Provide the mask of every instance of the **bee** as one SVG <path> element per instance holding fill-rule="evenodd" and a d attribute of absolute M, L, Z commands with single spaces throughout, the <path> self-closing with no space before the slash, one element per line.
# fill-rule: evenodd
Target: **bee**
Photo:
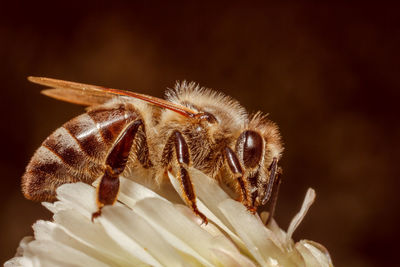
<path fill-rule="evenodd" d="M 275 206 L 280 180 L 281 169 L 278 165 L 283 149 L 278 127 L 260 112 L 251 115 L 235 100 L 219 92 L 201 87 L 195 83 L 176 83 L 175 87 L 166 91 L 166 98 L 162 99 L 134 92 L 41 77 L 27 77 L 31 81 L 51 88 L 41 91 L 44 95 L 60 100 L 86 106 L 86 112 L 72 119 L 56 130 L 41 144 L 30 161 L 22 178 L 22 192 L 27 199 L 38 201 L 54 201 L 56 188 L 63 184 L 81 181 L 90 184 L 101 176 L 97 191 L 97 211 L 93 213 L 92 220 L 101 214 L 103 206 L 115 204 L 120 184 L 119 179 L 121 175 L 128 177 L 130 173 L 140 173 L 152 178 L 159 185 L 166 180 L 168 170 L 174 173 L 182 188 L 184 200 L 194 213 L 207 223 L 207 219 L 197 208 L 195 191 L 188 169 L 192 166 L 209 176 L 232 188 L 240 202 L 254 213 L 258 207 L 271 203 L 271 215 Z"/>

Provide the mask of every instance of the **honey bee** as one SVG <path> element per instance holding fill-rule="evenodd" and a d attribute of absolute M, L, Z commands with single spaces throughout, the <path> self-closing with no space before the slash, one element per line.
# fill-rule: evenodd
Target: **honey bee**
<path fill-rule="evenodd" d="M 283 149 L 278 127 L 260 112 L 250 115 L 237 101 L 221 93 L 201 87 L 194 83 L 177 83 L 174 89 L 166 90 L 166 100 L 133 92 L 42 77 L 28 77 L 29 81 L 51 87 L 42 91 L 44 95 L 67 102 L 88 106 L 86 113 L 73 118 L 55 131 L 43 142 L 30 161 L 22 178 L 22 192 L 27 199 L 38 201 L 54 201 L 56 188 L 63 184 L 81 181 L 90 184 L 101 176 L 97 191 L 97 201 L 98 211 L 92 214 L 92 220 L 101 214 L 101 209 L 106 205 L 112 205 L 116 201 L 119 189 L 119 175 L 129 176 L 126 172 L 143 173 L 152 178 L 159 185 L 166 180 L 168 170 L 174 173 L 181 186 L 186 204 L 207 224 L 207 218 L 197 209 L 195 189 L 192 184 L 188 168 L 192 166 L 209 176 L 232 188 L 240 202 L 253 212 L 270 201 L 272 214 L 275 206 L 280 180 L 280 169 L 278 165 Z"/>

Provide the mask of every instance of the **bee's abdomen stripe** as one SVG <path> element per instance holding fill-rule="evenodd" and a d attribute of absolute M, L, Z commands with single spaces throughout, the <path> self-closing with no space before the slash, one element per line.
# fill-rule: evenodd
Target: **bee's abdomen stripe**
<path fill-rule="evenodd" d="M 117 109 L 112 109 L 94 110 L 87 113 L 91 118 L 94 122 L 99 130 L 104 142 L 109 146 L 111 146 L 119 135 L 123 129 L 127 124 L 129 122 L 133 119 L 133 116 L 126 116 L 124 106 L 122 106 Z"/>
<path fill-rule="evenodd" d="M 100 163 L 105 157 L 106 152 L 109 148 L 102 142 L 102 138 L 100 135 L 99 130 L 96 126 L 96 124 L 91 118 L 88 114 L 83 114 L 75 118 L 64 124 L 64 127 L 74 139 L 84 153 L 90 157 L 94 161 Z"/>
<path fill-rule="evenodd" d="M 22 190 L 25 197 L 32 200 L 39 201 L 51 201 L 55 199 L 55 189 L 48 186 L 47 183 L 52 177 L 48 174 L 40 174 L 33 172 L 26 172 L 22 178 Z"/>
<path fill-rule="evenodd" d="M 42 145 L 50 151 L 55 155 L 60 158 L 62 162 L 63 162 L 72 168 L 76 170 L 80 170 L 84 166 L 86 159 L 84 154 L 81 149 L 76 143 L 74 139 L 70 134 L 65 128 L 62 127 L 58 129 L 44 141 Z"/>
<path fill-rule="evenodd" d="M 23 177 L 23 189 L 24 193 L 27 198 L 40 201 L 53 200 L 55 196 L 55 190 L 59 184 L 74 182 L 79 181 L 71 172 L 69 167 L 56 155 L 45 147 L 41 146 L 36 152 L 28 166 L 26 172 Z"/>
<path fill-rule="evenodd" d="M 28 166 L 22 180 L 22 186 L 24 194 L 28 199 L 42 201 L 55 200 L 55 189 L 62 184 L 80 181 L 91 183 L 104 171 L 103 165 L 109 151 L 124 128 L 132 121 L 138 118 L 138 114 L 135 110 L 124 105 L 121 105 L 117 107 L 103 108 L 92 110 L 73 119 L 66 123 L 50 135 L 36 152 Z"/>

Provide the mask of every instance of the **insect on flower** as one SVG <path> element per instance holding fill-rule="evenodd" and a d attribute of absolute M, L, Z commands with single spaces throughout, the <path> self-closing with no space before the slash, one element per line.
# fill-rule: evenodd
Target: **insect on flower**
<path fill-rule="evenodd" d="M 96 178 L 101 177 L 97 190 L 97 201 L 98 211 L 92 214 L 92 218 L 100 217 L 102 207 L 112 204 L 116 201 L 119 189 L 119 176 L 130 173 L 152 178 L 157 185 L 168 180 L 167 171 L 175 173 L 182 189 L 186 204 L 207 224 L 207 218 L 197 209 L 195 189 L 192 184 L 188 168 L 192 166 L 231 188 L 236 192 L 239 201 L 252 212 L 270 202 L 270 214 L 273 214 L 280 182 L 280 170 L 278 163 L 283 150 L 277 126 L 266 118 L 261 112 L 251 115 L 235 100 L 218 92 L 200 87 L 194 83 L 177 83 L 175 88 L 167 91 L 166 100 L 137 93 L 91 85 L 40 77 L 29 77 L 29 81 L 51 87 L 41 92 L 45 95 L 68 102 L 88 106 L 86 113 L 72 119 L 56 130 L 43 142 L 30 161 L 22 178 L 22 190 L 26 198 L 37 201 L 55 201 L 55 190 L 62 184 L 80 181 L 91 184 Z"/>

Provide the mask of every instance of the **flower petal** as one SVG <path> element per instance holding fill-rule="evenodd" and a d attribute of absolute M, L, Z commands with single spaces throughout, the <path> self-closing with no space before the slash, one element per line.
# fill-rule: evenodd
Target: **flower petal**
<path fill-rule="evenodd" d="M 64 203 L 65 202 L 59 201 L 57 201 L 53 203 L 47 202 L 43 202 L 41 203 L 43 206 L 54 214 L 60 211 L 66 210 L 70 210 L 72 208 Z"/>
<path fill-rule="evenodd" d="M 32 254 L 40 260 L 40 266 L 69 266 L 67 265 L 76 266 L 95 266 L 104 267 L 108 266 L 108 265 L 96 259 L 91 257 L 83 251 L 68 246 L 51 240 L 35 240 L 30 242 L 28 247 Z"/>
<path fill-rule="evenodd" d="M 54 222 L 39 221 L 33 225 L 36 241 L 29 238 L 22 239 L 15 258 L 6 262 L 5 266 L 103 266 L 215 266 L 333 266 L 329 254 L 324 247 L 312 241 L 302 240 L 294 245 L 292 235 L 304 217 L 315 198 L 315 192 L 309 188 L 299 213 L 293 218 L 287 233 L 280 229 L 275 221 L 271 220 L 267 228 L 264 224 L 268 214 L 261 214 L 262 218 L 249 212 L 240 202 L 235 201 L 221 188 L 215 180 L 208 177 L 196 169 L 190 168 L 191 177 L 197 197 L 197 204 L 200 211 L 206 215 L 210 223 L 206 225 L 186 205 L 172 203 L 182 203 L 179 197 L 184 200 L 181 187 L 177 180 L 172 174 L 168 173 L 170 184 L 161 188 L 147 187 L 141 184 L 141 180 L 133 181 L 122 177 L 118 201 L 112 206 L 107 206 L 102 209 L 102 215 L 91 222 L 92 213 L 98 210 L 96 202 L 96 191 L 94 187 L 83 183 L 67 184 L 57 189 L 59 201 L 52 203 L 42 203 L 45 207 L 54 213 Z"/>
<path fill-rule="evenodd" d="M 315 242 L 306 240 L 301 240 L 300 242 L 296 243 L 295 247 L 300 253 L 303 257 L 307 266 L 312 266 L 329 267 L 333 266 L 330 256 L 327 250 L 321 245 Z"/>
<path fill-rule="evenodd" d="M 314 190 L 310 187 L 307 192 L 301 208 L 300 210 L 295 216 L 292 220 L 288 228 L 287 235 L 287 244 L 291 244 L 291 241 L 292 235 L 301 222 L 304 218 L 308 210 L 313 203 L 315 199 L 316 195 Z"/>
<path fill-rule="evenodd" d="M 121 247 L 127 250 L 132 254 L 136 254 L 140 251 L 145 252 L 146 256 L 146 263 L 156 266 L 183 266 L 184 263 L 179 254 L 161 237 L 159 235 L 156 230 L 137 214 L 125 207 L 105 207 L 99 220 L 105 228 L 110 237 L 120 244 Z M 138 244 L 141 248 L 138 252 L 131 243 Z M 141 255 L 142 257 L 142 261 L 145 255 Z M 151 261 L 149 260 L 151 256 Z"/>
<path fill-rule="evenodd" d="M 25 266 L 27 267 L 34 266 L 34 263 L 33 258 L 23 254 L 29 254 L 27 253 L 26 253 L 28 245 L 34 239 L 32 236 L 28 236 L 26 237 L 25 237 L 21 240 L 15 256 L 15 257 L 11 259 L 4 263 L 4 267 L 21 266 Z"/>
<path fill-rule="evenodd" d="M 245 245 L 239 237 L 234 233 L 233 228 L 223 215 L 219 209 L 218 206 L 219 203 L 226 199 L 230 199 L 230 197 L 220 188 L 216 182 L 196 169 L 190 167 L 190 172 L 192 181 L 194 185 L 195 191 L 198 197 L 196 200 L 198 208 L 205 216 L 219 227 L 231 237 L 234 241 L 240 248 L 245 249 Z M 168 173 L 170 182 L 183 201 L 184 197 L 182 195 L 183 193 L 179 184 L 176 178 L 170 173 Z"/>
<path fill-rule="evenodd" d="M 89 256 L 93 258 L 105 263 L 111 264 L 114 262 L 108 258 L 104 253 L 100 253 L 97 249 L 89 246 L 80 238 L 76 238 L 60 225 L 56 223 L 44 221 L 38 221 L 33 227 L 35 232 L 35 236 L 36 240 L 41 241 L 61 244 L 61 245 L 72 248 L 76 250 L 80 251 Z"/>
<path fill-rule="evenodd" d="M 127 204 L 129 203 L 131 207 L 132 206 L 138 201 L 147 198 L 151 197 L 154 198 L 159 198 L 164 199 L 163 197 L 146 187 L 140 184 L 128 179 L 121 177 L 120 178 L 120 191 L 118 197 L 121 201 Z"/>
<path fill-rule="evenodd" d="M 249 267 L 256 267 L 256 265 L 249 259 L 243 255 L 238 252 L 239 253 L 233 253 L 230 251 L 225 250 L 220 248 L 215 248 L 211 250 L 216 254 L 217 258 L 218 256 L 218 261 L 219 265 L 223 266 L 236 267 L 246 266 Z"/>
<path fill-rule="evenodd" d="M 287 247 L 286 242 L 287 241 L 286 236 L 286 232 L 283 231 L 278 225 L 274 219 L 275 218 L 272 218 L 268 225 L 268 229 L 269 229 L 273 232 L 276 239 L 274 240 L 279 243 L 279 247 L 283 247 L 281 248 Z M 268 217 L 268 215 L 265 216 L 263 213 L 268 213 L 266 212 L 262 212 L 260 216 L 262 219 L 263 224 L 265 224 L 266 220 Z"/>
<path fill-rule="evenodd" d="M 218 204 L 227 199 L 232 199 L 224 190 L 222 190 L 216 181 L 210 178 L 203 173 L 198 170 L 194 168 L 190 168 L 190 172 L 193 184 L 194 184 L 195 190 L 198 197 L 217 218 L 222 221 L 223 224 L 227 226 L 230 230 L 234 230 L 231 225 L 225 218 L 218 207 Z"/>
<path fill-rule="evenodd" d="M 141 265 L 145 264 L 139 260 L 139 259 L 128 253 L 123 249 L 111 238 L 107 235 L 102 225 L 97 220 L 93 223 L 82 215 L 72 210 L 68 210 L 64 211 L 60 211 L 54 215 L 54 219 L 55 223 L 63 227 L 66 232 L 75 239 L 86 246 L 91 250 L 91 254 L 97 258 L 102 259 L 110 264 L 117 263 L 122 266 L 132 264 Z"/>
<path fill-rule="evenodd" d="M 224 215 L 230 222 L 239 236 L 243 241 L 251 254 L 257 261 L 257 262 L 263 266 L 268 265 L 269 258 L 275 259 L 283 266 L 290 266 L 295 263 L 290 259 L 291 255 L 284 253 L 283 248 L 279 247 L 279 242 L 275 237 L 272 231 L 265 227 L 259 217 L 248 212 L 246 208 L 240 203 L 230 199 L 226 199 L 219 206 Z"/>
<path fill-rule="evenodd" d="M 65 204 L 64 208 L 68 208 L 76 210 L 87 218 L 91 218 L 93 212 L 97 211 L 96 198 L 96 192 L 95 188 L 87 184 L 81 182 L 60 186 L 57 190 L 57 198 Z"/>
<path fill-rule="evenodd" d="M 151 198 L 139 201 L 135 207 L 135 211 L 149 222 L 164 238 L 168 242 L 177 249 L 192 256 L 204 265 L 209 266 L 213 266 L 212 262 L 215 258 L 214 254 L 210 251 L 210 248 L 215 247 L 224 246 L 219 239 L 217 240 L 205 230 L 198 226 L 198 224 L 180 212 L 174 205 L 156 198 Z"/>
<path fill-rule="evenodd" d="M 24 257 L 20 256 L 22 257 L 15 257 L 9 260 L 4 263 L 4 267 L 13 267 L 17 266 L 32 267 L 34 266 L 34 263 L 31 257 Z"/>

